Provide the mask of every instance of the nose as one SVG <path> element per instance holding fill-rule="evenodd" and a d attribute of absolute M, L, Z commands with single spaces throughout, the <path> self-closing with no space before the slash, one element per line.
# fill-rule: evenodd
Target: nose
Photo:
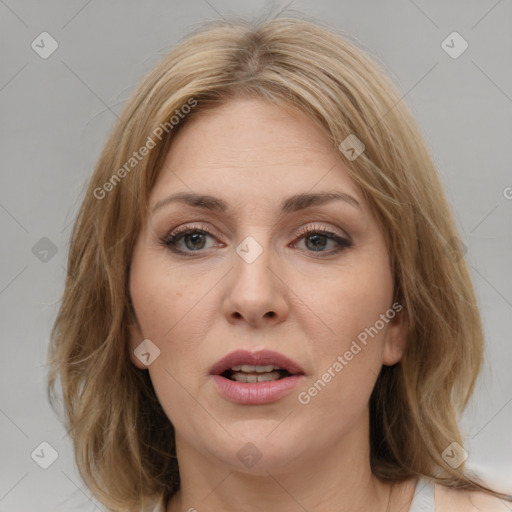
<path fill-rule="evenodd" d="M 285 297 L 287 288 L 275 265 L 272 265 L 272 259 L 267 248 L 253 262 L 248 262 L 238 254 L 234 255 L 235 261 L 233 270 L 229 272 L 226 296 L 223 306 L 223 312 L 229 323 L 234 324 L 246 322 L 255 327 L 262 327 L 266 325 L 282 323 L 289 315 L 289 307 Z"/>

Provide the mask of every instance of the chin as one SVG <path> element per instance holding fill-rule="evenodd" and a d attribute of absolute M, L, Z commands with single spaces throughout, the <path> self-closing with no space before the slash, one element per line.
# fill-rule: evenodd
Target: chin
<path fill-rule="evenodd" d="M 302 453 L 302 449 L 297 446 L 304 446 L 303 443 L 297 443 L 294 435 L 290 435 L 290 431 L 282 430 L 281 435 L 268 433 L 273 429 L 262 429 L 251 435 L 245 431 L 244 435 L 238 436 L 230 430 L 233 435 L 224 451 L 219 453 L 218 444 L 215 448 L 214 455 L 237 471 L 253 475 L 267 476 L 271 473 L 287 470 L 293 466 Z M 228 459 L 225 454 L 229 454 Z"/>

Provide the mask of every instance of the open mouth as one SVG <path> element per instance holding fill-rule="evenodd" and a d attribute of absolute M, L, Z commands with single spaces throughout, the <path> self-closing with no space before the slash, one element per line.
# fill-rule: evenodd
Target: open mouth
<path fill-rule="evenodd" d="M 284 368 L 274 366 L 274 365 L 259 366 L 249 365 L 236 365 L 224 371 L 221 376 L 230 380 L 243 383 L 254 383 L 274 381 L 288 377 L 293 374 Z"/>
<path fill-rule="evenodd" d="M 275 402 L 285 397 L 305 378 L 305 372 L 299 364 L 288 357 L 271 350 L 262 350 L 255 352 L 248 350 L 236 350 L 225 356 L 214 364 L 210 370 L 212 381 L 221 395 L 233 403 L 245 405 L 262 405 Z"/>

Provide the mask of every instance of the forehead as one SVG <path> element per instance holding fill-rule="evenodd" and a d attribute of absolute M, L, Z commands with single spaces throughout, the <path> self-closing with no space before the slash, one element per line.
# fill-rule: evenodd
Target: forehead
<path fill-rule="evenodd" d="M 343 167 L 341 159 L 334 145 L 317 125 L 301 112 L 287 109 L 256 99 L 235 99 L 211 111 L 200 113 L 180 130 L 172 143 L 152 193 L 152 206 L 163 199 L 164 195 L 174 192 L 205 194 L 253 203 L 257 203 L 263 197 L 281 205 L 283 198 L 297 194 L 335 189 L 349 194 L 362 203 L 363 199 L 356 184 Z"/>

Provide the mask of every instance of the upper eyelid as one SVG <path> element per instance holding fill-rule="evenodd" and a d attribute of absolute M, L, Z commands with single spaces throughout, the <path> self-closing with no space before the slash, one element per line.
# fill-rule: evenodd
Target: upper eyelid
<path fill-rule="evenodd" d="M 316 231 L 314 230 L 329 232 L 338 236 L 351 240 L 350 235 L 340 228 L 331 226 L 324 224 L 320 224 L 321 221 L 310 221 L 310 223 L 294 225 L 288 230 L 291 232 L 299 232 L 300 235 L 303 232 Z M 209 234 L 216 237 L 219 230 L 211 228 L 205 225 L 192 223 L 193 224 L 186 224 L 177 227 L 167 232 L 167 236 L 172 234 L 175 236 L 191 231 L 204 231 Z"/>
<path fill-rule="evenodd" d="M 349 245 L 353 245 L 352 237 L 339 228 L 335 228 L 320 224 L 316 221 L 311 221 L 311 223 L 303 224 L 292 227 L 291 232 L 296 234 L 293 242 L 300 240 L 312 233 L 321 232 L 327 235 L 332 234 L 331 239 L 337 238 L 339 239 L 338 244 L 342 239 Z M 216 233 L 217 230 L 214 230 L 204 225 L 192 223 L 179 226 L 168 232 L 162 239 L 163 242 L 168 241 L 171 237 L 175 239 L 174 242 L 176 242 L 191 232 L 202 232 L 216 239 L 220 238 Z"/>
<path fill-rule="evenodd" d="M 316 258 L 324 259 L 337 256 L 341 253 L 351 249 L 355 246 L 352 237 L 343 230 L 338 227 L 334 228 L 319 224 L 319 221 L 311 221 L 309 223 L 298 226 L 294 226 L 293 231 L 297 234 L 292 241 L 287 243 L 287 247 L 297 248 L 297 244 L 308 237 L 310 233 L 323 233 L 328 239 L 337 245 L 333 249 L 324 251 L 308 251 L 306 248 L 305 252 Z M 169 251 L 178 255 L 190 257 L 198 257 L 209 254 L 214 247 L 203 249 L 196 251 L 190 251 L 186 249 L 178 249 L 177 245 L 181 243 L 186 235 L 196 232 L 201 232 L 215 239 L 217 247 L 225 245 L 213 231 L 209 227 L 196 223 L 189 224 L 185 223 L 169 231 L 168 234 L 159 239 L 159 244 L 163 245 Z M 300 248 L 300 253 L 305 251 Z M 338 233 L 339 229 L 343 233 Z"/>

